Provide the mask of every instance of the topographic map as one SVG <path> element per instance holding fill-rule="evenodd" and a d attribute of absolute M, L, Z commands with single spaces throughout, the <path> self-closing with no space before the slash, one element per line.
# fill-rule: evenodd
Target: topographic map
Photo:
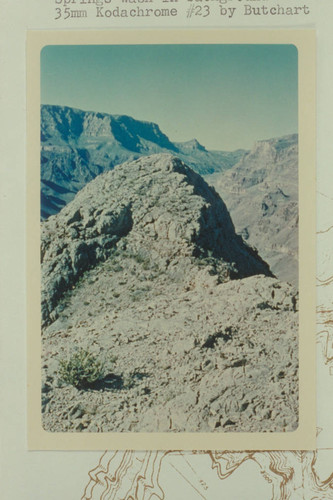
<path fill-rule="evenodd" d="M 186 452 L 173 450 L 162 452 L 105 451 L 95 467 L 89 471 L 89 478 L 83 492 L 82 500 L 163 500 L 200 499 L 211 500 L 221 498 L 231 499 L 276 500 L 326 500 L 333 499 L 333 390 L 332 386 L 333 368 L 333 260 L 331 254 L 333 243 L 333 226 L 329 223 L 333 207 L 333 199 L 323 193 L 318 193 L 317 204 L 321 216 L 317 234 L 317 349 L 318 353 L 317 366 L 318 377 L 317 386 L 318 393 L 317 450 L 313 452 L 295 451 L 252 451 L 236 452 L 218 451 Z"/>

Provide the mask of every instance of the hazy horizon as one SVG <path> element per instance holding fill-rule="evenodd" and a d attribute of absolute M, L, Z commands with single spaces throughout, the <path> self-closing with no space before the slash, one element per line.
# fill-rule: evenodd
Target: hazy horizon
<path fill-rule="evenodd" d="M 41 104 L 66 106 L 88 111 L 130 116 L 137 120 L 157 123 L 161 130 L 172 142 L 184 142 L 195 138 L 209 150 L 223 150 L 250 149 L 255 141 L 292 134 L 298 132 L 298 77 L 297 49 L 291 45 L 100 45 L 46 46 L 41 53 Z"/>

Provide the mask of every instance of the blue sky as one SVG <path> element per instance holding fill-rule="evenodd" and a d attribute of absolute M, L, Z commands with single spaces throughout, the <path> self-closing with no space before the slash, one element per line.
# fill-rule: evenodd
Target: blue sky
<path fill-rule="evenodd" d="M 137 119 L 155 122 L 172 141 L 184 141 L 195 138 L 209 149 L 233 150 L 239 148 L 250 148 L 254 141 L 294 133 L 298 131 L 297 50 L 293 45 L 106 45 L 48 46 L 43 49 L 41 55 L 41 103 L 63 105 L 87 110 L 129 115 Z"/>

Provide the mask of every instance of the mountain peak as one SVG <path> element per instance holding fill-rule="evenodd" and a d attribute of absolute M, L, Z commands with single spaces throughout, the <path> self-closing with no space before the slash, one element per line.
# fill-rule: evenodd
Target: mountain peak
<path fill-rule="evenodd" d="M 207 149 L 201 144 L 200 144 L 196 138 L 193 139 L 185 142 L 179 143 L 179 146 L 181 146 L 182 151 L 200 151 L 207 152 Z"/>
<path fill-rule="evenodd" d="M 298 148 L 298 134 L 291 134 L 285 136 L 269 139 L 264 140 L 256 141 L 250 153 L 248 154 L 253 155 L 266 153 L 266 155 L 271 155 L 274 160 L 279 154 L 283 153 L 291 148 Z"/>
<path fill-rule="evenodd" d="M 41 108 L 41 137 L 42 143 L 47 141 L 51 138 L 57 137 L 59 141 L 67 143 L 79 144 L 83 137 L 98 138 L 104 138 L 116 142 L 128 150 L 139 153 L 147 149 L 147 142 L 157 145 L 158 147 L 177 152 L 177 148 L 170 141 L 166 135 L 162 132 L 157 124 L 145 121 L 140 121 L 126 115 L 113 115 L 105 113 L 89 111 L 84 111 L 63 106 L 43 105 Z"/>
<path fill-rule="evenodd" d="M 145 254 L 146 258 L 162 266 L 178 266 L 184 258 L 209 260 L 215 269 L 219 268 L 224 280 L 260 274 L 271 275 L 268 265 L 236 234 L 229 214 L 221 198 L 201 177 L 179 159 L 169 154 L 158 154 L 125 163 L 91 181 L 60 213 L 52 217 L 42 225 L 42 252 L 44 289 L 43 302 L 43 320 L 48 322 L 59 299 L 78 279 L 87 270 L 108 258 L 115 248 L 126 248 L 136 255 Z"/>

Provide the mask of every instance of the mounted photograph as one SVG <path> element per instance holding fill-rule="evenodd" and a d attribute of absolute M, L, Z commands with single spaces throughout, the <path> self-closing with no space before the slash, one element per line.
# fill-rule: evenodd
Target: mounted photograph
<path fill-rule="evenodd" d="M 36 419 L 30 441 L 35 448 L 98 449 L 101 443 L 134 449 L 168 448 L 170 442 L 180 449 L 207 449 L 218 444 L 224 449 L 285 448 L 288 441 L 305 450 L 315 444 L 314 393 L 314 230 L 314 127 L 312 71 L 304 63 L 305 47 L 313 48 L 313 38 L 301 32 L 232 33 L 179 33 L 174 37 L 164 33 L 113 34 L 76 36 L 32 33 L 29 56 L 35 63 L 28 74 L 31 92 L 28 96 L 28 171 L 32 177 L 28 197 L 31 279 L 29 318 L 30 421 Z"/>

